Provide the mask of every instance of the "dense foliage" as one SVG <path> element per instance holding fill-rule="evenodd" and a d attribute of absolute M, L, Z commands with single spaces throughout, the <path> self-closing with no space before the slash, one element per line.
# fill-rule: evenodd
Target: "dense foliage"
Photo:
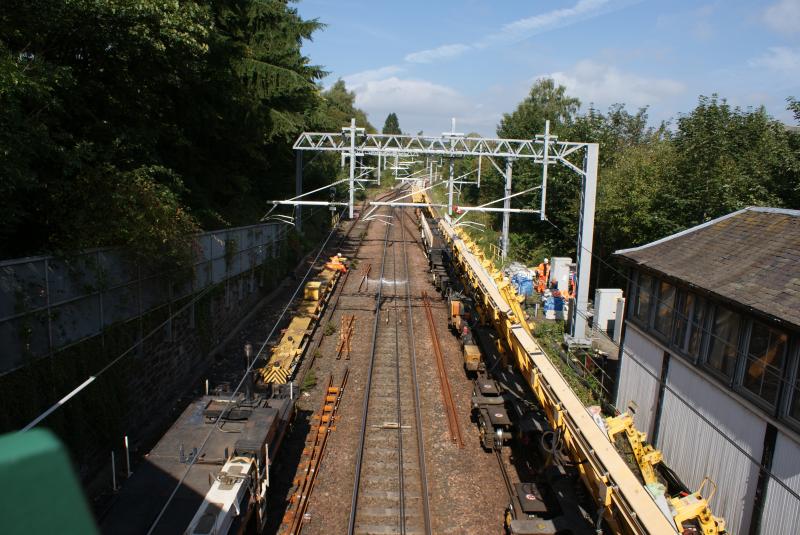
<path fill-rule="evenodd" d="M 338 131 L 345 126 L 349 126 L 352 118 L 356 119 L 357 126 L 366 128 L 366 132 L 373 133 L 377 131 L 369 122 L 365 112 L 355 107 L 355 93 L 347 90 L 345 82 L 339 79 L 327 90 L 322 93 L 322 104 L 318 111 L 317 122 L 324 131 Z"/>
<path fill-rule="evenodd" d="M 337 131 L 353 117 L 370 132 L 376 132 L 341 79 L 324 92 L 317 83 L 325 73 L 302 54 L 301 47 L 321 25 L 316 20 L 303 20 L 287 0 L 68 0 L 6 0 L 0 9 L 0 206 L 4 219 L 0 232 L 0 258 L 107 245 L 128 245 L 149 257 L 177 258 L 186 251 L 185 236 L 198 229 L 255 222 L 266 210 L 266 201 L 293 193 L 294 156 L 290 146 L 297 133 L 305 129 Z M 649 127 L 646 107 L 630 113 L 623 105 L 580 113 L 581 102 L 552 80 L 538 80 L 526 98 L 499 122 L 497 135 L 525 139 L 542 132 L 545 119 L 551 120 L 551 133 L 561 139 L 599 142 L 601 154 L 595 250 L 606 259 L 616 249 L 643 243 L 750 204 L 800 207 L 800 138 L 761 109 L 737 109 L 718 96 L 700 97 L 697 107 L 671 125 Z M 551 166 L 547 212 L 552 225 L 529 217 L 512 217 L 512 256 L 527 260 L 574 251 L 580 183 L 577 175 L 560 166 Z M 485 202 L 502 196 L 503 180 L 486 161 L 481 190 L 465 188 L 459 203 Z M 341 172 L 337 156 L 321 154 L 305 162 L 306 190 Z M 514 163 L 515 191 L 537 185 L 541 169 L 521 160 Z M 382 132 L 400 133 L 398 115 L 388 114 Z M 456 161 L 457 176 L 476 168 L 474 159 Z M 787 105 L 800 123 L 800 102 L 790 97 Z"/>
<path fill-rule="evenodd" d="M 195 229 L 253 222 L 265 211 L 264 201 L 293 189 L 291 143 L 298 132 L 319 120 L 320 97 L 317 82 L 324 73 L 301 54 L 301 45 L 321 24 L 301 19 L 295 9 L 282 0 L 76 0 L 53 2 L 46 0 L 7 0 L 0 9 L 0 206 L 5 221 L 0 230 L 0 257 L 123 243 L 149 255 L 183 249 L 183 236 Z"/>
<path fill-rule="evenodd" d="M 505 114 L 496 129 L 499 137 L 528 138 L 543 132 L 545 119 L 551 121 L 551 134 L 565 140 L 600 143 L 600 164 L 594 249 L 602 259 L 608 259 L 615 250 L 645 243 L 744 207 L 753 205 L 800 208 L 800 134 L 769 116 L 763 107 L 744 109 L 733 107 L 717 95 L 701 96 L 694 110 L 678 117 L 675 125 L 648 126 L 647 108 L 631 113 L 621 104 L 612 106 L 605 114 L 590 107 L 586 113 L 579 113 L 580 103 L 550 79 L 536 81 L 529 94 L 512 113 Z M 580 177 L 562 166 L 551 166 L 548 187 L 547 215 L 552 224 L 527 216 L 512 216 L 511 257 L 538 263 L 542 256 L 574 254 L 580 191 Z M 502 176 L 485 164 L 482 190 L 466 193 L 483 202 L 502 196 Z M 541 167 L 517 160 L 514 164 L 514 188 L 517 192 L 541 181 Z M 601 281 L 609 281 L 614 275 L 603 265 L 595 265 Z M 789 108 L 800 123 L 800 104 L 793 98 L 788 98 Z M 463 162 L 462 167 L 474 166 L 475 162 Z M 516 198 L 514 206 L 525 201 Z"/>

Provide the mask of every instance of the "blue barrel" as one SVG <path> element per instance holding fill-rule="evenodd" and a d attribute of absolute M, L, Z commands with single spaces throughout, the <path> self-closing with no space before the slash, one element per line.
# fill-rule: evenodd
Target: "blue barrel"
<path fill-rule="evenodd" d="M 526 273 L 522 272 L 518 272 L 511 276 L 511 282 L 517 294 L 524 296 L 530 296 L 533 292 L 533 282 L 530 276 Z"/>
<path fill-rule="evenodd" d="M 520 288 L 518 292 L 521 295 L 528 297 L 533 295 L 533 282 L 531 278 L 526 278 L 520 282 Z"/>

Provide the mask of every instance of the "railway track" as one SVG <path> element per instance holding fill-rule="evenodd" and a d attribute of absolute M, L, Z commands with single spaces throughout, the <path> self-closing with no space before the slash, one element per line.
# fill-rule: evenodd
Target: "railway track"
<path fill-rule="evenodd" d="M 431 533 L 426 471 L 415 354 L 404 212 L 392 210 L 390 221 L 386 226 L 380 271 L 377 287 L 369 365 L 364 399 L 348 530 L 349 534 L 377 534 L 426 535 Z"/>
<path fill-rule="evenodd" d="M 355 258 L 369 229 L 370 221 L 362 217 L 368 203 L 364 202 L 361 207 L 358 218 L 351 223 L 331 252 L 332 254 L 341 253 L 346 259 Z M 317 352 L 322 342 L 322 337 L 317 337 L 316 342 L 306 352 L 307 357 L 303 359 L 296 374 L 295 381 L 298 385 L 302 385 L 309 370 L 313 367 Z M 337 285 L 331 298 L 330 303 L 320 319 L 320 325 L 327 323 L 338 308 L 339 300 L 352 270 L 351 268 L 343 276 Z M 386 200 L 392 193 L 379 196 L 375 200 Z"/>

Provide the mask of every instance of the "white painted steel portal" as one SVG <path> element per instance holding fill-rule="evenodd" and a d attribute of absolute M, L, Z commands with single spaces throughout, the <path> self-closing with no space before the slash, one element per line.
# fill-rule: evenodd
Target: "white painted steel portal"
<path fill-rule="evenodd" d="M 548 120 L 545 125 L 545 133 L 530 139 L 513 139 L 470 137 L 455 132 L 455 123 L 451 131 L 438 136 L 379 134 L 366 133 L 352 118 L 350 126 L 341 128 L 341 132 L 303 132 L 293 144 L 298 155 L 303 151 L 337 152 L 350 159 L 348 217 L 354 216 L 354 192 L 356 185 L 369 180 L 368 172 L 356 177 L 356 163 L 359 158 L 374 156 L 379 159 L 378 170 L 387 158 L 395 157 L 396 167 L 399 157 L 437 157 L 449 159 L 447 215 L 452 216 L 454 212 L 503 212 L 501 256 L 505 260 L 508 250 L 511 213 L 539 213 L 541 219 L 546 220 L 545 204 L 549 164 L 561 165 L 580 175 L 582 180 L 577 246 L 577 258 L 576 305 L 570 308 L 571 316 L 569 342 L 587 344 L 587 319 L 599 151 L 599 144 L 561 141 L 550 134 Z M 479 169 L 483 158 L 487 158 L 504 178 L 505 186 L 503 197 L 485 205 L 474 207 L 453 206 L 453 188 L 472 181 L 453 175 L 453 159 L 461 157 L 478 157 Z M 542 186 L 525 191 L 542 190 L 539 207 L 511 208 L 511 198 L 523 193 L 513 193 L 512 175 L 513 161 L 523 159 L 542 165 Z M 283 204 L 303 205 L 313 201 L 300 201 L 300 186 L 298 196 L 288 201 L 274 201 L 274 205 Z M 498 157 L 507 160 L 503 168 L 496 161 Z M 430 171 L 427 181 L 433 186 L 433 175 Z M 502 208 L 487 205 L 503 201 Z M 480 187 L 480 170 L 475 184 Z M 299 185 L 303 182 L 300 174 L 296 180 Z M 424 168 L 433 170 L 429 161 Z M 298 164 L 298 173 L 302 173 L 302 166 Z"/>

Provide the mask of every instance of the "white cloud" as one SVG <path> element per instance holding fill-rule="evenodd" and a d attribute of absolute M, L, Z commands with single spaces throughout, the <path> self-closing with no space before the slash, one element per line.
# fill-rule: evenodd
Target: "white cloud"
<path fill-rule="evenodd" d="M 404 71 L 402 67 L 395 65 L 389 65 L 380 68 L 362 71 L 342 77 L 348 87 L 362 85 L 370 81 L 384 79 L 389 76 L 398 74 Z"/>
<path fill-rule="evenodd" d="M 794 77 L 800 79 L 800 49 L 794 49 L 786 47 L 779 46 L 775 47 L 769 47 L 766 53 L 759 57 L 753 59 L 748 62 L 751 67 L 759 68 L 763 68 L 773 72 L 789 75 Z"/>
<path fill-rule="evenodd" d="M 530 35 L 557 27 L 569 21 L 593 12 L 608 4 L 609 0 L 579 0 L 574 6 L 555 10 L 529 17 L 521 19 L 505 25 L 501 31 L 502 34 L 523 35 Z"/>
<path fill-rule="evenodd" d="M 581 60 L 570 70 L 548 74 L 555 82 L 565 86 L 570 94 L 579 97 L 584 104 L 592 103 L 601 108 L 616 103 L 622 103 L 637 107 L 656 104 L 668 98 L 679 95 L 686 90 L 685 85 L 675 80 L 643 77 L 636 74 L 623 72 L 613 66 L 589 60 Z"/>
<path fill-rule="evenodd" d="M 443 45 L 433 49 L 424 50 L 412 53 L 405 56 L 405 61 L 412 63 L 431 63 L 438 60 L 454 58 L 471 49 L 471 46 L 459 43 L 453 44 Z"/>
<path fill-rule="evenodd" d="M 380 80 L 373 80 L 352 88 L 356 93 L 356 105 L 370 112 L 375 111 L 390 111 L 420 114 L 451 114 L 463 111 L 467 105 L 467 101 L 462 95 L 452 88 L 423 80 L 390 77 Z"/>
<path fill-rule="evenodd" d="M 450 129 L 450 117 L 457 117 L 459 128 L 476 128 L 471 124 L 465 124 L 466 117 L 473 118 L 478 114 L 475 103 L 453 88 L 420 79 L 411 79 L 392 76 L 381 79 L 374 79 L 348 87 L 356 93 L 355 105 L 369 114 L 371 123 L 379 127 L 390 112 L 398 113 L 402 130 L 416 132 L 421 129 L 428 133 L 439 133 Z"/>
<path fill-rule="evenodd" d="M 482 49 L 495 45 L 516 42 L 553 29 L 566 26 L 585 19 L 596 16 L 641 0 L 579 0 L 573 6 L 554 10 L 514 21 L 505 25 L 497 32 L 489 34 L 471 44 L 460 43 L 450 44 L 407 54 L 404 59 L 410 63 L 431 63 L 442 60 L 455 58 L 474 48 Z"/>
<path fill-rule="evenodd" d="M 763 14 L 763 18 L 767 25 L 778 32 L 785 33 L 795 33 L 800 32 L 800 0 L 781 0 L 766 9 Z"/>

